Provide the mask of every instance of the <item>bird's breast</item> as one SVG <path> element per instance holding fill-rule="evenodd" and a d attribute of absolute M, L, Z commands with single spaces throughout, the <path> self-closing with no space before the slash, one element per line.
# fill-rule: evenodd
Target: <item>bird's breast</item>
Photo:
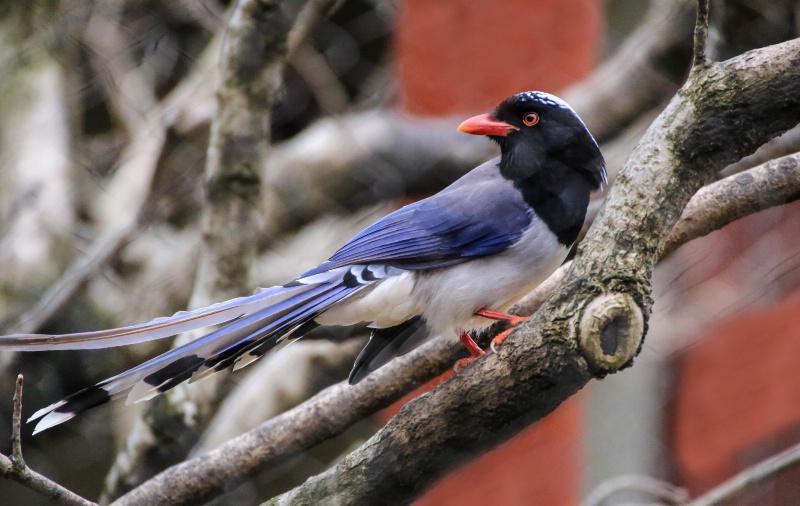
<path fill-rule="evenodd" d="M 535 218 L 518 241 L 507 250 L 499 254 L 483 257 L 451 267 L 416 273 L 416 281 L 412 296 L 423 310 L 423 314 L 433 334 L 450 334 L 456 329 L 471 330 L 485 327 L 493 322 L 484 318 L 474 316 L 474 312 L 482 308 L 504 311 L 543 281 L 562 264 L 569 250 L 557 238 L 540 219 Z"/>

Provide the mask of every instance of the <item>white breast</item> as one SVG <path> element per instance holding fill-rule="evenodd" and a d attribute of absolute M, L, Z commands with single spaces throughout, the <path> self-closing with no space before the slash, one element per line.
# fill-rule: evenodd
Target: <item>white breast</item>
<path fill-rule="evenodd" d="M 417 280 L 412 296 L 418 300 L 432 334 L 444 335 L 457 329 L 470 330 L 484 328 L 492 323 L 489 319 L 474 316 L 474 312 L 482 308 L 504 311 L 543 281 L 564 262 L 569 249 L 560 243 L 554 235 L 540 219 L 534 217 L 534 221 L 518 242 L 505 252 L 444 269 L 417 273 Z"/>

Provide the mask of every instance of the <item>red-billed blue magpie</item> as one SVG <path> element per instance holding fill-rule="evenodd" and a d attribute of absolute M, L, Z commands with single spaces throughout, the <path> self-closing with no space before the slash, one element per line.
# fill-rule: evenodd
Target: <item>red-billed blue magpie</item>
<path fill-rule="evenodd" d="M 189 379 L 196 380 L 233 365 L 235 369 L 250 363 L 284 340 L 298 338 L 320 325 L 352 325 L 367 322 L 373 330 L 369 341 L 358 357 L 348 379 L 353 385 L 393 358 L 405 354 L 434 336 L 460 336 L 475 358 L 483 353 L 466 332 L 487 327 L 493 319 L 520 320 L 502 312 L 550 275 L 564 261 L 583 224 L 591 192 L 606 182 L 605 162 L 596 142 L 577 114 L 561 99 L 543 92 L 523 92 L 506 99 L 491 112 L 468 119 L 458 127 L 463 132 L 487 136 L 499 144 L 502 155 L 482 164 L 437 194 L 397 210 L 364 229 L 323 263 L 285 285 L 258 290 L 255 294 L 145 323 L 116 329 L 54 336 L 37 334 L 0 336 L 0 349 L 22 351 L 100 348 L 132 344 L 171 336 L 194 329 L 223 325 L 209 334 L 72 395 L 35 413 L 30 420 L 39 420 L 35 433 L 59 424 L 85 410 L 125 395 L 132 401 L 148 399 Z"/>

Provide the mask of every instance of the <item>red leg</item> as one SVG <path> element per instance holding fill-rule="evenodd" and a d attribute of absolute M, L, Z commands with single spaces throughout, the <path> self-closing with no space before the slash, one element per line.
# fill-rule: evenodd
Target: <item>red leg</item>
<path fill-rule="evenodd" d="M 496 348 L 508 337 L 516 326 L 521 323 L 530 319 L 530 316 L 516 316 L 485 308 L 482 308 L 475 312 L 475 315 L 484 317 L 490 319 L 509 322 L 510 328 L 500 333 L 492 339 L 490 347 L 493 352 L 496 352 Z"/>
<path fill-rule="evenodd" d="M 467 332 L 461 330 L 459 337 L 461 341 L 469 351 L 473 358 L 477 358 L 485 353 L 471 337 Z"/>
<path fill-rule="evenodd" d="M 455 372 L 458 373 L 473 362 L 479 357 L 486 353 L 475 342 L 467 332 L 461 330 L 459 337 L 462 342 L 471 354 L 471 357 L 458 360 L 454 365 Z"/>
<path fill-rule="evenodd" d="M 492 340 L 490 344 L 490 348 L 492 352 L 497 352 L 497 347 L 505 341 L 514 329 L 516 327 L 511 327 L 495 336 Z"/>
<path fill-rule="evenodd" d="M 489 319 L 509 322 L 513 326 L 515 326 L 522 322 L 529 320 L 531 316 L 520 316 L 512 315 L 497 311 L 484 308 L 478 310 L 473 314 L 484 317 Z"/>

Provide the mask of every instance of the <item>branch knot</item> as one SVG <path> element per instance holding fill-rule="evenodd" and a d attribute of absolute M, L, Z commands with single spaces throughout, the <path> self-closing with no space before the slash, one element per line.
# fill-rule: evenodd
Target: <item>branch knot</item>
<path fill-rule="evenodd" d="M 580 349 L 594 375 L 602 376 L 618 371 L 633 359 L 639 347 L 644 331 L 644 319 L 641 309 L 629 295 L 622 293 L 600 295 L 592 300 L 584 309 L 578 328 Z"/>

